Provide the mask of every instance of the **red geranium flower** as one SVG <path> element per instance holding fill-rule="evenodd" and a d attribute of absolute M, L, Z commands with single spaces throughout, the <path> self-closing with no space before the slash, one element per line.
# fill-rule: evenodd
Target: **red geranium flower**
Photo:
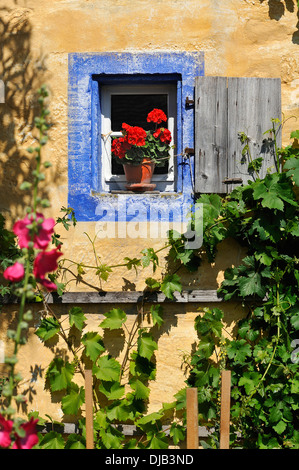
<path fill-rule="evenodd" d="M 45 251 L 39 252 L 34 261 L 33 269 L 33 273 L 37 281 L 45 287 L 50 291 L 56 290 L 57 288 L 56 284 L 45 278 L 45 276 L 48 272 L 52 272 L 58 268 L 57 259 L 63 254 L 59 251 L 59 247 L 47 252 Z"/>
<path fill-rule="evenodd" d="M 24 276 L 25 272 L 23 264 L 16 262 L 15 264 L 7 268 L 3 273 L 4 278 L 10 281 L 14 282 L 18 282 L 22 280 Z"/>
<path fill-rule="evenodd" d="M 13 449 L 30 449 L 38 443 L 39 439 L 37 435 L 36 426 L 38 419 L 33 419 L 35 418 L 31 417 L 30 421 L 22 424 L 19 426 L 25 431 L 25 435 L 26 436 L 22 437 L 17 436 L 12 448 Z"/>
<path fill-rule="evenodd" d="M 36 213 L 37 219 L 42 219 L 42 221 L 39 225 L 38 233 L 34 235 L 34 239 L 33 240 L 34 244 L 34 248 L 41 249 L 45 249 L 50 241 L 51 240 L 51 236 L 54 230 L 55 220 L 51 218 L 45 219 L 42 213 Z M 32 216 L 29 218 L 27 214 L 24 219 L 18 221 L 14 224 L 13 231 L 18 238 L 18 241 L 20 248 L 28 248 L 28 244 L 31 240 L 30 231 L 27 226 L 31 224 L 33 220 Z"/>
<path fill-rule="evenodd" d="M 147 118 L 147 122 L 153 122 L 157 124 L 159 124 L 164 121 L 167 121 L 167 118 L 165 114 L 162 110 L 155 108 L 148 114 Z"/>
<path fill-rule="evenodd" d="M 122 157 L 123 159 L 126 153 L 131 147 L 131 146 L 124 137 L 120 137 L 113 140 L 111 150 L 115 155 L 121 159 Z"/>
<path fill-rule="evenodd" d="M 12 431 L 13 425 L 13 421 L 9 420 L 6 420 L 1 414 L 0 416 L 0 447 L 4 447 L 5 448 L 9 447 L 11 443 L 11 439 L 10 435 Z"/>
<path fill-rule="evenodd" d="M 171 142 L 172 138 L 171 133 L 168 129 L 160 128 L 153 133 L 153 136 L 156 138 L 160 137 L 161 142 L 168 143 L 168 144 Z"/>
<path fill-rule="evenodd" d="M 146 132 L 143 128 L 136 126 L 129 126 L 128 124 L 124 123 L 123 122 L 122 127 L 126 133 L 125 137 L 128 143 L 132 145 L 140 146 L 144 146 L 145 144 L 146 134 L 147 136 Z"/>

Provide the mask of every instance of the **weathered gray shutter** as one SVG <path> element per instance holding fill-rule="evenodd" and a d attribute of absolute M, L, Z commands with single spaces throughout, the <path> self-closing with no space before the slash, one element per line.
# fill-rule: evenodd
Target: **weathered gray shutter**
<path fill-rule="evenodd" d="M 239 139 L 239 133 L 244 133 L 251 139 L 249 144 L 252 159 L 263 157 L 263 165 L 259 173 L 259 177 L 265 176 L 267 169 L 275 164 L 273 154 L 273 142 L 270 135 L 263 133 L 272 127 L 271 119 L 281 119 L 281 79 L 263 78 L 197 77 L 195 89 L 195 193 L 224 193 L 229 192 L 238 184 L 247 184 L 247 180 L 254 180 L 254 175 L 247 172 L 249 160 L 242 155 L 242 150 L 244 146 Z M 281 133 L 279 133 L 277 139 L 278 146 L 281 145 Z"/>

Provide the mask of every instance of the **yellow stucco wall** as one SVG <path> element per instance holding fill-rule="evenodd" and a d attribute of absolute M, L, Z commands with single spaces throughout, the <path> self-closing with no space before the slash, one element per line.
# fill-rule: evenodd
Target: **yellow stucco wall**
<path fill-rule="evenodd" d="M 289 1 L 215 0 L 104 0 L 1 0 L 0 27 L 2 50 L 0 57 L 0 76 L 6 87 L 6 102 L 0 105 L 0 210 L 7 218 L 8 228 L 20 216 L 24 215 L 24 205 L 31 202 L 16 188 L 30 173 L 30 160 L 25 150 L 32 142 L 31 117 L 35 110 L 34 93 L 42 83 L 46 83 L 51 91 L 50 108 L 54 125 L 50 132 L 50 140 L 45 149 L 44 157 L 54 164 L 48 172 L 43 195 L 49 197 L 52 207 L 46 211 L 48 216 L 57 217 L 61 207 L 67 205 L 67 112 L 68 52 L 203 51 L 205 55 L 205 75 L 257 77 L 280 77 L 282 82 L 282 109 L 285 118 L 289 118 L 283 130 L 283 143 L 288 145 L 290 132 L 295 129 L 297 124 L 292 116 L 299 117 L 299 60 L 298 45 L 299 39 L 297 9 L 291 10 Z M 197 306 L 180 304 L 167 309 L 165 330 L 159 339 L 157 378 L 152 387 L 150 410 L 160 408 L 162 393 L 164 401 L 171 401 L 173 395 L 184 383 L 181 351 L 189 354 L 196 337 L 193 325 Z M 240 262 L 243 252 L 234 242 L 228 241 L 223 244 L 215 264 L 204 262 L 195 276 L 184 276 L 185 287 L 201 289 L 216 289 L 223 278 L 223 269 Z M 84 231 L 93 238 L 96 232 L 96 223 L 80 223 L 68 232 L 61 230 L 64 257 L 87 263 L 94 263 L 94 254 Z M 125 256 L 134 257 L 146 246 L 158 249 L 165 240 L 152 240 L 136 239 L 130 243 L 116 239 L 96 240 L 96 247 L 102 262 L 109 264 L 119 264 Z M 25 380 L 31 380 L 30 368 L 37 365 L 45 369 L 51 357 L 35 336 L 31 336 L 29 343 L 22 349 L 20 365 Z M 142 290 L 144 277 L 152 274 L 150 270 L 137 274 L 124 268 L 115 270 L 104 290 L 120 290 L 129 285 L 131 289 Z M 57 420 L 60 412 L 48 393 L 43 391 L 44 377 L 31 384 L 35 390 L 28 408 L 50 413 Z M 90 306 L 86 312 L 89 319 L 88 330 L 98 325 L 101 314 L 108 306 Z M 87 270 L 86 280 L 91 286 L 70 282 L 70 290 L 91 290 L 93 285 L 100 286 L 93 270 Z M 223 307 L 230 323 L 243 313 L 240 306 L 227 304 Z M 1 337 L 5 341 L 5 331 L 15 308 L 9 307 L 1 317 Z M 59 307 L 59 314 L 65 315 L 64 307 Z M 161 257 L 162 270 L 166 261 Z"/>

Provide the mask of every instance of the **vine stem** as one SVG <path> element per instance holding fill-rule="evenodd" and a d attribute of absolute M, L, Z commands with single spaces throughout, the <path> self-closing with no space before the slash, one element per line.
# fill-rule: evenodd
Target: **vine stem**
<path fill-rule="evenodd" d="M 262 376 L 257 385 L 248 397 L 246 401 L 249 401 L 252 397 L 257 391 L 264 380 L 273 362 L 276 352 L 277 349 L 280 336 L 281 327 L 280 316 L 278 316 L 277 323 L 277 332 L 276 343 L 272 354 L 269 362 Z M 279 287 L 279 283 L 277 283 L 276 286 L 276 306 L 278 307 L 280 304 Z"/>

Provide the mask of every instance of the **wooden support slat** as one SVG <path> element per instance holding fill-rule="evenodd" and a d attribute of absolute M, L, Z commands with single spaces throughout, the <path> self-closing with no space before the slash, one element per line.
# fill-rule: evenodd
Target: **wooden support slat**
<path fill-rule="evenodd" d="M 221 376 L 221 400 L 220 423 L 220 449 L 229 449 L 230 425 L 230 410 L 231 388 L 231 371 L 227 370 L 223 370 Z"/>
<path fill-rule="evenodd" d="M 93 428 L 93 385 L 92 370 L 86 368 L 85 373 L 85 393 L 86 415 L 86 449 L 94 449 Z"/>
<path fill-rule="evenodd" d="M 198 435 L 198 405 L 197 388 L 186 388 L 186 409 L 187 431 L 187 449 L 198 449 L 198 442 L 199 444 Z"/>

